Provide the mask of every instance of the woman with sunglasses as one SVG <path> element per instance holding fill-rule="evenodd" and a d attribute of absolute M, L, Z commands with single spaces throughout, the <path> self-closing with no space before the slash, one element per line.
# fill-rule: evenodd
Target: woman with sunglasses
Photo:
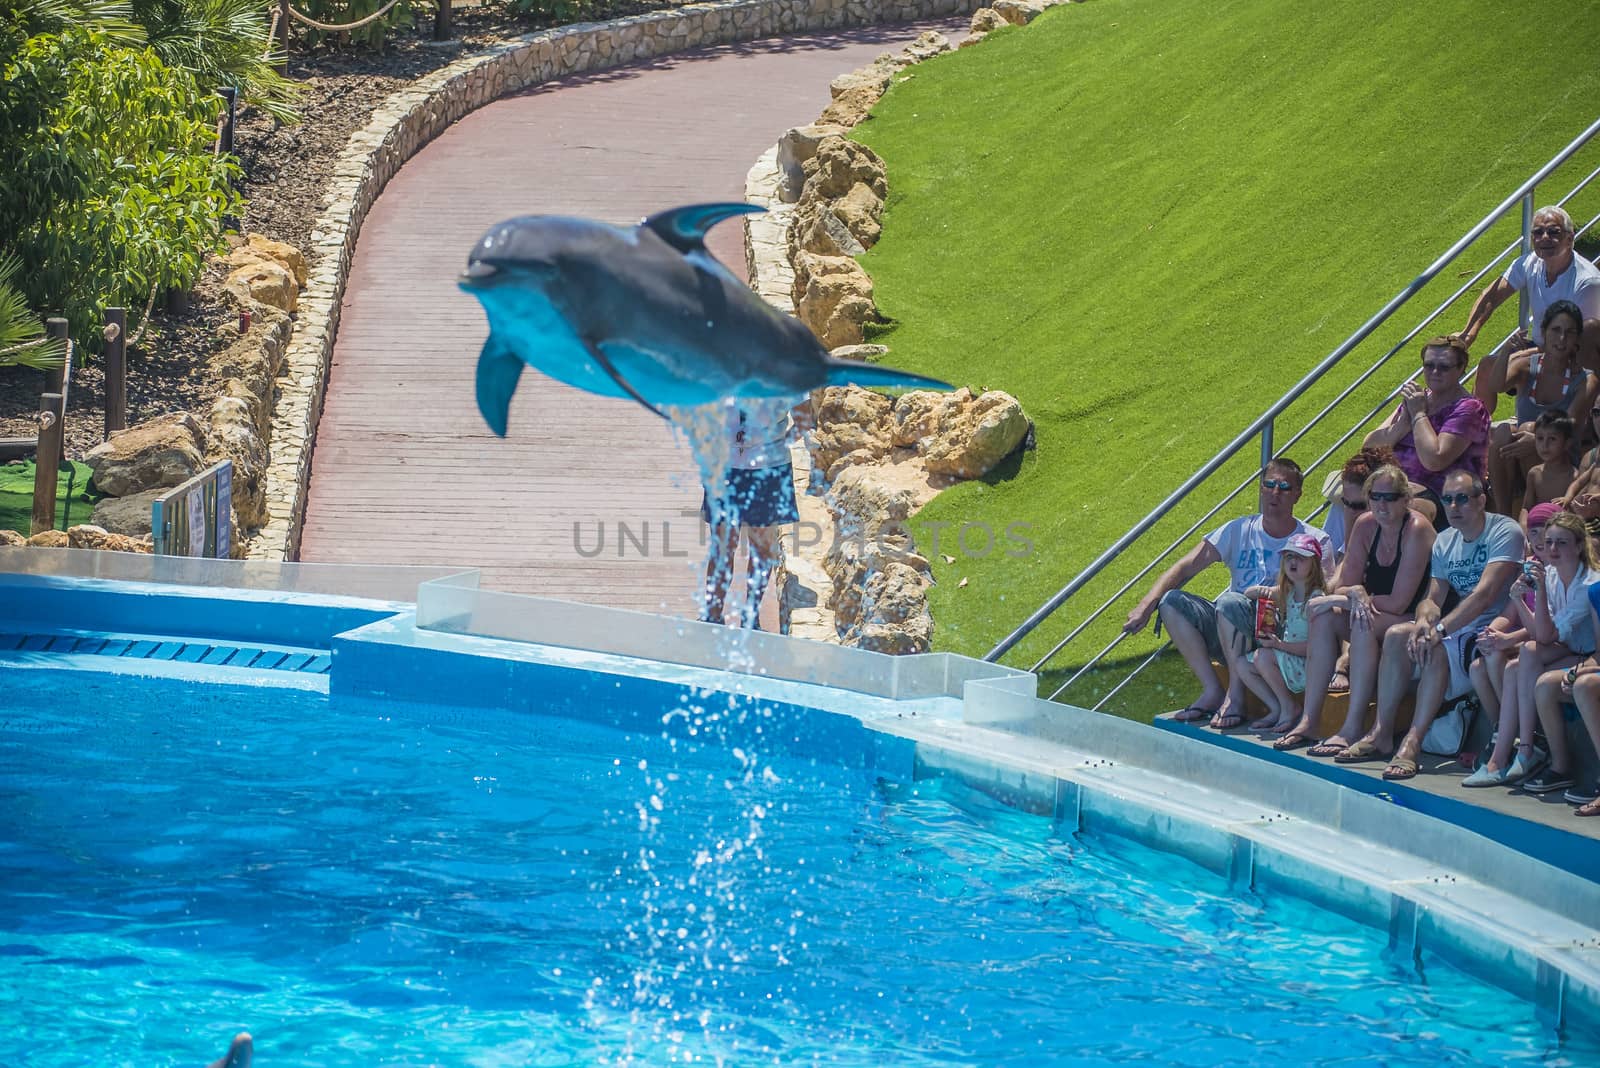
<path fill-rule="evenodd" d="M 1582 427 L 1593 408 L 1600 384 L 1594 373 L 1578 365 L 1578 352 L 1583 330 L 1582 313 L 1572 301 L 1559 300 L 1546 307 L 1541 324 L 1541 346 L 1501 356 L 1492 356 L 1481 362 L 1474 393 L 1492 414 L 1497 396 L 1502 391 L 1515 393 L 1514 419 L 1493 425 L 1487 455 L 1488 472 L 1493 511 L 1514 516 L 1522 482 L 1538 459 L 1534 444 L 1534 423 L 1544 411 L 1563 411 Z"/>
<path fill-rule="evenodd" d="M 1311 615 L 1303 716 L 1274 747 L 1286 751 L 1316 741 L 1323 706 L 1328 695 L 1341 640 L 1349 642 L 1349 709 L 1340 730 L 1309 750 L 1311 756 L 1334 757 L 1363 735 L 1367 710 L 1375 693 L 1383 635 L 1394 625 L 1413 620 L 1416 608 L 1427 589 L 1435 534 L 1430 524 L 1410 508 L 1412 487 L 1405 471 L 1388 463 L 1371 472 L 1363 488 L 1369 509 L 1355 521 L 1336 583 L 1335 595 L 1346 599 L 1345 605 Z"/>
<path fill-rule="evenodd" d="M 1458 336 L 1435 337 L 1423 344 L 1421 364 L 1426 390 L 1409 381 L 1400 388 L 1401 403 L 1387 423 L 1366 435 L 1364 446 L 1387 446 L 1393 449 L 1397 463 L 1413 484 L 1413 493 L 1426 498 L 1434 508 L 1433 529 L 1441 532 L 1448 524 L 1440 497 L 1446 477 L 1453 471 L 1464 468 L 1481 479 L 1486 477 L 1485 458 L 1489 434 L 1490 415 L 1485 405 L 1460 385 L 1469 358 L 1466 346 Z"/>

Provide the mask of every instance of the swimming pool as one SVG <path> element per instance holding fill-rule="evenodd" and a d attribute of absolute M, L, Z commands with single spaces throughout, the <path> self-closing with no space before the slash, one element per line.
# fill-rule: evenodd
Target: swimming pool
<path fill-rule="evenodd" d="M 702 1063 L 1099 1064 L 1113 1058 L 1205 1066 L 1236 1060 L 1305 1064 L 1597 1063 L 1600 1044 L 1580 1033 L 1560 1041 L 1532 1007 L 1433 958 L 1392 951 L 1384 934 L 1285 896 L 1240 890 L 1206 869 L 1112 836 L 1071 834 L 1050 818 L 1000 806 L 946 778 L 896 781 L 868 761 L 814 761 L 767 746 L 758 714 L 709 743 L 563 718 L 334 697 L 308 689 L 38 669 L 12 673 L 0 729 L 0 996 L 0 1064 L 193 1063 L 213 1055 L 236 1028 L 254 1031 L 261 1065 Z M 682 710 L 665 706 L 639 722 L 670 720 Z"/>
<path fill-rule="evenodd" d="M 471 577 L 161 560 L 0 552 L 0 1064 L 197 1063 L 216 1055 L 236 1029 L 256 1032 L 260 1064 L 1101 1063 L 1111 1057 L 1187 1065 L 1255 1055 L 1274 1063 L 1600 1062 L 1600 887 L 1443 820 L 1164 732 L 1035 700 L 1032 676 L 951 656 L 889 657 L 758 634 L 730 649 L 724 632 L 676 620 L 478 591 Z"/>

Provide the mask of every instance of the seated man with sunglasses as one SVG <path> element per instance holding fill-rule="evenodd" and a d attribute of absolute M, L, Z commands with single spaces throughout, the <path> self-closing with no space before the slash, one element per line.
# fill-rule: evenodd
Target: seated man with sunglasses
<path fill-rule="evenodd" d="M 1159 578 L 1128 616 L 1123 630 L 1135 634 L 1159 610 L 1157 628 L 1165 626 L 1171 640 L 1203 687 L 1199 697 L 1175 717 L 1184 723 L 1207 719 L 1215 729 L 1224 730 L 1239 726 L 1244 720 L 1245 689 L 1238 661 L 1256 648 L 1254 603 L 1242 593 L 1251 586 L 1277 585 L 1281 551 L 1295 534 L 1308 534 L 1321 545 L 1323 559 L 1333 559 L 1332 545 L 1325 532 L 1296 518 L 1292 512 L 1301 495 L 1302 475 L 1299 465 L 1285 456 L 1270 460 L 1261 473 L 1258 514 L 1235 519 L 1210 534 Z M 1193 577 L 1219 561 L 1230 569 L 1230 585 L 1214 602 L 1181 588 Z M 1223 660 L 1229 668 L 1229 686 L 1224 690 L 1213 660 Z"/>
<path fill-rule="evenodd" d="M 1376 725 L 1361 739 L 1334 757 L 1339 764 L 1388 759 L 1384 779 L 1410 779 L 1417 774 L 1421 743 L 1444 701 L 1472 690 L 1470 669 L 1477 633 L 1504 610 L 1513 580 L 1520 574 L 1525 540 L 1519 524 L 1505 516 L 1488 512 L 1483 479 L 1468 471 L 1458 470 L 1448 475 L 1441 495 L 1450 526 L 1433 544 L 1429 592 L 1416 607 L 1415 622 L 1393 625 L 1384 636 L 1379 667 Z M 1401 703 L 1414 684 L 1416 688 L 1415 713 L 1409 730 L 1396 748 L 1393 741 Z M 1452 590 L 1460 600 L 1446 612 L 1446 601 Z"/>
<path fill-rule="evenodd" d="M 1498 307 L 1513 296 L 1526 295 L 1530 322 L 1516 330 L 1507 342 L 1485 358 L 1484 363 L 1543 343 L 1541 323 L 1547 306 L 1559 300 L 1571 301 L 1582 310 L 1585 336 L 1578 354 L 1580 366 L 1600 372 L 1600 268 L 1574 252 L 1575 229 L 1568 213 L 1560 207 L 1544 207 L 1534 214 L 1530 230 L 1531 252 L 1513 262 L 1504 274 L 1478 296 L 1460 336 L 1469 348 Z M 1496 397 L 1480 391 L 1477 398 L 1493 413 Z M 1492 380 L 1481 363 L 1476 381 L 1484 384 Z"/>

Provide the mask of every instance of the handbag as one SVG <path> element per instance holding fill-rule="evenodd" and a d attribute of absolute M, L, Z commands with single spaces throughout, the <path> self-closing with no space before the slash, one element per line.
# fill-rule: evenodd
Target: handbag
<path fill-rule="evenodd" d="M 1479 706 L 1476 696 L 1470 694 L 1457 699 L 1433 719 L 1421 743 L 1421 749 L 1425 752 L 1436 755 L 1456 756 L 1460 751 Z"/>

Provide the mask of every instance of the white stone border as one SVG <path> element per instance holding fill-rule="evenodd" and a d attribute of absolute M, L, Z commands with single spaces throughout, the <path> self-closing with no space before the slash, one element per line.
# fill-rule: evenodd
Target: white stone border
<path fill-rule="evenodd" d="M 298 321 L 278 383 L 279 395 L 272 422 L 271 461 L 266 478 L 269 522 L 249 541 L 248 559 L 291 560 L 297 557 L 314 441 L 345 284 L 361 223 L 390 178 L 423 146 L 464 115 L 499 98 L 554 79 L 609 68 L 702 47 L 764 39 L 792 33 L 904 22 L 972 13 L 980 0 L 724 0 L 597 23 L 579 24 L 527 36 L 463 58 L 421 78 L 380 105 L 365 128 L 354 134 L 338 161 L 311 241 L 316 259 L 300 301 Z"/>

